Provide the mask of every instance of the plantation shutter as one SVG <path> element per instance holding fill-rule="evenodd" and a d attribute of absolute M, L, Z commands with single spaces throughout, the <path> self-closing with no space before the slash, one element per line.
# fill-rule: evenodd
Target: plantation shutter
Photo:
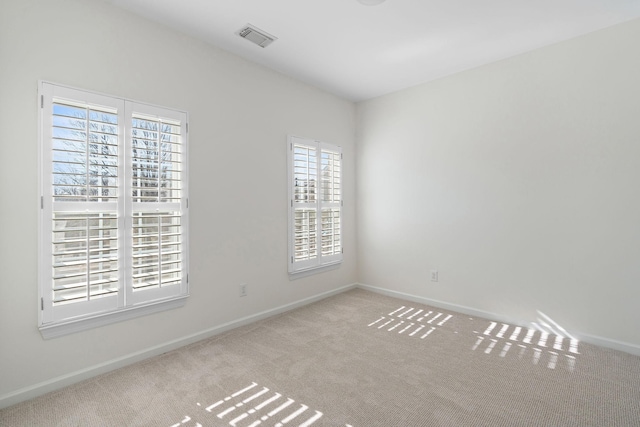
<path fill-rule="evenodd" d="M 341 151 L 339 147 L 304 138 L 289 137 L 289 189 L 290 199 L 289 254 L 289 272 L 292 273 L 311 269 L 342 261 L 341 224 L 342 195 L 341 184 Z"/>
<path fill-rule="evenodd" d="M 124 120 L 124 103 L 120 100 L 62 87 L 44 84 L 42 93 L 50 101 L 43 105 L 43 211 L 42 232 L 48 238 L 42 246 L 44 267 L 49 277 L 48 291 L 43 293 L 42 305 L 50 308 L 44 312 L 43 321 L 53 322 L 77 316 L 113 310 L 119 306 L 118 293 L 123 272 L 121 235 L 118 230 L 122 220 L 122 173 L 123 155 L 119 146 Z"/>
<path fill-rule="evenodd" d="M 332 148 L 323 148 L 321 150 L 321 161 L 320 165 L 321 183 L 321 192 L 322 196 L 320 201 L 321 213 L 321 255 L 324 263 L 329 263 L 341 259 L 342 249 L 341 240 L 341 154 L 338 147 Z"/>
<path fill-rule="evenodd" d="M 41 177 L 40 253 L 40 331 L 84 320 L 101 318 L 137 307 L 151 313 L 150 306 L 167 307 L 188 295 L 188 226 L 186 113 L 42 82 L 40 91 Z"/>
<path fill-rule="evenodd" d="M 131 121 L 130 134 L 131 141 L 129 167 L 131 187 L 128 196 L 130 205 L 131 257 L 128 271 L 131 275 L 127 298 L 136 303 L 178 295 L 184 291 L 186 283 L 185 264 L 183 260 L 185 249 L 183 238 L 185 227 L 183 213 L 184 160 L 186 147 L 183 142 L 186 131 L 186 114 L 141 104 L 132 104 L 126 108 Z"/>

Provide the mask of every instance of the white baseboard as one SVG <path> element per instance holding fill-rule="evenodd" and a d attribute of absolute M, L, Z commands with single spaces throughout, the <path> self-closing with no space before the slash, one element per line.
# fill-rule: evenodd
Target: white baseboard
<path fill-rule="evenodd" d="M 531 327 L 531 323 L 524 322 L 520 319 L 514 319 L 500 314 L 488 312 L 470 307 L 454 304 L 405 293 L 359 283 L 357 287 L 361 289 L 367 290 L 391 297 L 416 302 L 435 307 L 453 311 L 476 317 L 480 317 L 517 326 L 527 327 Z M 640 356 L 640 345 L 615 340 L 574 331 L 569 331 L 572 336 L 583 342 L 602 347 L 608 348 L 625 352 L 633 355 Z"/>
<path fill-rule="evenodd" d="M 574 335 L 581 341 L 598 346 L 612 349 L 625 352 L 636 356 L 640 356 L 640 345 L 636 345 L 631 343 L 615 340 L 598 336 L 576 332 Z"/>
<path fill-rule="evenodd" d="M 374 292 L 380 294 L 396 298 L 415 302 L 464 314 L 476 317 L 480 317 L 489 319 L 518 326 L 528 326 L 530 325 L 520 323 L 516 320 L 494 313 L 484 311 L 465 306 L 445 302 L 424 297 L 372 286 L 363 284 L 357 284 L 358 288 Z"/>
<path fill-rule="evenodd" d="M 351 284 L 271 309 L 226 323 L 174 340 L 133 353 L 96 365 L 61 376 L 23 388 L 7 394 L 0 396 L 0 409 L 37 397 L 44 394 L 111 371 L 167 352 L 245 325 L 274 316 L 356 288 L 357 284 Z"/>

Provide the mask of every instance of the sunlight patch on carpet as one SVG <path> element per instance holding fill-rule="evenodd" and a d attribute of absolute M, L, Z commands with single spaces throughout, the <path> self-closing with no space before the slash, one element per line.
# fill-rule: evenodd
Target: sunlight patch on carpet
<path fill-rule="evenodd" d="M 429 310 L 419 309 L 412 307 L 401 306 L 401 307 L 391 312 L 368 324 L 368 327 L 373 327 L 386 331 L 424 339 L 439 327 L 443 325 L 454 316 L 450 314 L 446 315 L 441 312 L 436 312 Z"/>
<path fill-rule="evenodd" d="M 287 425 L 296 425 L 300 427 L 309 427 L 324 416 L 322 412 L 310 409 L 307 405 L 298 403 L 293 399 L 253 382 L 251 384 L 205 407 L 206 414 L 200 416 L 198 420 L 186 415 L 180 422 L 171 425 L 171 427 L 200 427 L 211 425 L 211 420 L 221 420 L 233 427 L 257 427 L 261 425 L 267 425 L 277 427 L 283 427 Z M 198 408 L 203 406 L 197 403 Z M 348 423 L 345 427 L 351 427 Z"/>
<path fill-rule="evenodd" d="M 529 359 L 533 365 L 544 365 L 549 369 L 555 369 L 561 364 L 570 371 L 575 370 L 576 356 L 580 354 L 578 350 L 579 341 L 572 337 L 566 337 L 559 335 L 553 335 L 546 331 L 494 322 L 490 322 L 486 329 L 480 334 L 472 347 L 472 351 L 480 350 L 487 354 L 495 354 L 503 358 L 510 354 L 516 354 L 519 359 Z"/>

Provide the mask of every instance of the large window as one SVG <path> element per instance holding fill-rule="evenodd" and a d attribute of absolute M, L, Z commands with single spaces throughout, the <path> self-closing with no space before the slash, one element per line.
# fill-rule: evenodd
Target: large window
<path fill-rule="evenodd" d="M 289 197 L 290 201 L 289 222 L 289 273 L 295 273 L 311 270 L 342 262 L 342 230 L 341 226 L 342 210 L 342 155 L 340 147 L 309 139 L 290 136 L 288 140 L 289 158 Z"/>
<path fill-rule="evenodd" d="M 44 336 L 53 336 L 183 304 L 188 292 L 188 264 L 187 117 L 186 113 L 42 82 L 40 90 L 41 179 L 40 266 L 40 328 Z"/>

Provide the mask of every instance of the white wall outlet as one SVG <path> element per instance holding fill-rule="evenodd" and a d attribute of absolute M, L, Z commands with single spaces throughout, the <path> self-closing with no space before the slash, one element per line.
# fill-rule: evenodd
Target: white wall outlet
<path fill-rule="evenodd" d="M 239 287 L 239 295 L 240 297 L 244 297 L 247 296 L 247 284 L 240 284 Z"/>
<path fill-rule="evenodd" d="M 438 282 L 438 271 L 436 270 L 431 270 L 430 275 L 431 273 L 431 281 L 434 282 Z"/>

